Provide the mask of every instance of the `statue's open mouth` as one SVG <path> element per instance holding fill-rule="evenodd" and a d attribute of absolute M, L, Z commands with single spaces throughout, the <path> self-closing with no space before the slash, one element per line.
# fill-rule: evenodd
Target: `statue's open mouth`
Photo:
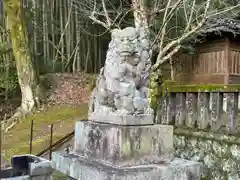
<path fill-rule="evenodd" d="M 134 53 L 133 52 L 125 51 L 121 51 L 120 55 L 121 54 L 123 56 L 130 56 Z"/>

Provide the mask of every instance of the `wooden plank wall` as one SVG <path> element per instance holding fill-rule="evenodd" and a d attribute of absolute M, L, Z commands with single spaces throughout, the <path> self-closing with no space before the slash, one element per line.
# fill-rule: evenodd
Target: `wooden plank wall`
<path fill-rule="evenodd" d="M 221 83 L 221 84 L 225 82 L 225 78 L 228 74 L 227 52 L 226 49 L 227 42 L 226 39 L 218 39 L 220 40 L 215 40 L 208 42 L 203 43 L 197 46 L 197 53 L 195 56 L 185 55 L 181 55 L 177 61 L 176 59 L 175 70 L 176 78 L 179 83 L 188 84 L 193 84 L 216 83 Z M 235 53 L 234 58 L 238 59 L 237 55 Z M 240 66 L 234 66 L 235 68 Z M 235 60 L 234 62 L 239 62 Z M 230 55 L 233 56 L 233 53 Z"/>
<path fill-rule="evenodd" d="M 240 84 L 240 42 L 238 41 L 233 41 L 235 40 L 231 41 L 230 41 L 229 58 L 229 83 L 232 84 Z"/>

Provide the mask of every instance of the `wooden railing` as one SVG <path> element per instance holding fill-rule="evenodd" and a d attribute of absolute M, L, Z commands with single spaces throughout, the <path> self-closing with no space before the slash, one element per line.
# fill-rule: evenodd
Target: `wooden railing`
<path fill-rule="evenodd" d="M 157 116 L 156 123 L 161 124 L 170 124 L 179 127 L 183 127 L 196 129 L 217 132 L 223 132 L 229 134 L 237 134 L 239 131 L 238 126 L 240 119 L 240 115 L 238 121 L 238 96 L 240 91 L 240 85 L 230 85 L 226 86 L 222 85 L 209 86 L 179 86 L 175 85 L 163 88 L 162 96 L 160 100 L 159 107 L 157 112 Z M 223 99 L 225 93 L 227 106 L 226 112 L 223 111 Z"/>

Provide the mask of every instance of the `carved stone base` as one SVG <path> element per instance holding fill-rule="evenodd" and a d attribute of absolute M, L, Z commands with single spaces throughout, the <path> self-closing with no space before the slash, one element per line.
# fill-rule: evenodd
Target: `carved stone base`
<path fill-rule="evenodd" d="M 146 114 L 136 115 L 127 115 L 111 114 L 95 113 L 97 112 L 93 113 L 89 116 L 89 120 L 91 120 L 95 122 L 111 124 L 122 125 L 153 125 L 154 123 L 154 117 L 155 116 Z"/>
<path fill-rule="evenodd" d="M 147 165 L 127 167 L 121 168 L 117 168 L 113 166 L 95 161 L 94 159 L 88 158 L 71 154 L 63 154 L 54 152 L 52 156 L 53 165 L 56 170 L 61 172 L 66 175 L 74 179 L 89 180 L 154 180 L 158 179 L 167 180 L 200 180 L 201 164 L 196 162 L 188 161 L 181 159 L 174 159 L 171 163 L 156 165 Z"/>
<path fill-rule="evenodd" d="M 108 124 L 97 123 L 90 121 L 77 121 L 75 128 L 75 144 L 74 151 L 75 153 L 86 157 L 93 158 L 100 162 L 120 167 L 149 164 L 158 164 L 162 162 L 170 162 L 173 157 L 173 127 L 166 125 L 133 126 L 123 126 Z"/>

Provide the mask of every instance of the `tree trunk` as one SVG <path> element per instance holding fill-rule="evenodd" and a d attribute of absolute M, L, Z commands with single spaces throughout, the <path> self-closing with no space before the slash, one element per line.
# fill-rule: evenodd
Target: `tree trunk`
<path fill-rule="evenodd" d="M 27 29 L 22 7 L 21 0 L 4 0 L 4 8 L 6 16 L 6 21 L 7 27 L 10 31 L 11 39 L 12 43 L 13 53 L 15 57 L 16 64 L 19 84 L 21 89 L 22 97 L 21 106 L 18 112 L 14 115 L 18 118 L 31 112 L 35 106 L 39 105 L 40 96 L 40 92 L 41 87 L 40 86 L 38 77 L 33 63 L 29 45 L 27 33 Z"/>
<path fill-rule="evenodd" d="M 149 45 L 151 41 L 150 38 L 150 33 L 149 20 L 148 13 L 147 0 L 132 0 L 132 2 L 134 18 L 135 27 L 138 29 L 143 29 L 145 34 L 148 36 L 149 40 Z M 150 105 L 151 107 L 154 111 L 156 113 L 157 108 L 159 100 L 160 88 L 160 87 L 162 83 L 162 75 L 160 67 L 157 71 L 153 72 L 149 72 L 149 92 L 148 96 L 150 101 Z M 153 48 L 150 48 L 149 51 L 150 57 L 152 60 L 152 56 Z"/>
<path fill-rule="evenodd" d="M 132 0 L 132 3 L 134 11 L 133 12 L 134 16 L 134 20 L 135 28 L 139 29 L 140 28 L 144 28 L 144 29 L 149 36 L 150 31 L 149 30 L 149 25 L 147 13 L 146 1 L 148 0 Z"/>

